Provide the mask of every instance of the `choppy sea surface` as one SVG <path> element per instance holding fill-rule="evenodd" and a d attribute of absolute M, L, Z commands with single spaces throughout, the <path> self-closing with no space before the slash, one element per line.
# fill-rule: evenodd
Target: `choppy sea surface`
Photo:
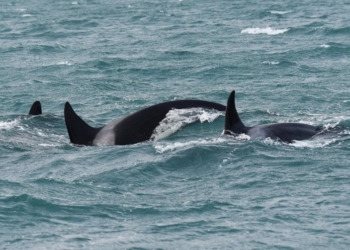
<path fill-rule="evenodd" d="M 13 0 L 0 2 L 0 249 L 350 249 L 350 28 L 350 3 L 344 0 L 334 1 L 307 0 L 303 1 L 154 0 L 146 1 L 79 0 L 75 1 Z M 99 127 L 115 119 L 160 102 L 183 99 L 202 99 L 225 104 L 231 90 L 236 90 L 236 104 L 242 120 L 247 126 L 278 122 L 301 122 L 337 131 L 317 138 L 287 144 L 269 139 L 253 140 L 246 136 L 231 137 L 223 135 L 224 113 L 200 109 L 171 111 L 163 124 L 163 133 L 153 141 L 127 146 L 78 147 L 71 144 L 65 126 L 63 114 L 64 102 L 69 101 L 77 113 L 92 126 Z M 34 100 L 41 100 L 44 114 L 38 116 L 26 116 Z"/>

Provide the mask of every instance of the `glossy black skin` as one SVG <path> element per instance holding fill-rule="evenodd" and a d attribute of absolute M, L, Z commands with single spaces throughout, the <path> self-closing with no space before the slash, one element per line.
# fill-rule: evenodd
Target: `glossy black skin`
<path fill-rule="evenodd" d="M 255 126 L 251 127 L 246 127 L 240 119 L 235 106 L 235 91 L 232 91 L 229 97 L 227 102 L 227 106 L 225 118 L 225 129 L 224 134 L 234 135 L 243 134 L 247 134 L 253 139 L 269 138 L 279 140 L 284 142 L 291 143 L 296 140 L 301 140 L 310 139 L 322 130 L 318 127 L 306 124 L 298 123 L 279 123 L 260 125 Z"/>
<path fill-rule="evenodd" d="M 32 105 L 29 111 L 28 115 L 38 115 L 42 114 L 42 110 L 40 101 L 35 101 Z"/>
<path fill-rule="evenodd" d="M 221 111 L 225 111 L 226 107 L 223 105 L 217 103 L 199 100 L 178 100 L 158 104 L 148 107 L 126 116 L 111 122 L 104 126 L 99 128 L 94 128 L 85 123 L 74 111 L 68 101 L 65 105 L 64 113 L 66 125 L 70 140 L 73 144 L 80 145 L 125 145 L 138 143 L 150 140 L 154 130 L 165 117 L 168 112 L 173 109 L 200 108 L 213 109 Z"/>

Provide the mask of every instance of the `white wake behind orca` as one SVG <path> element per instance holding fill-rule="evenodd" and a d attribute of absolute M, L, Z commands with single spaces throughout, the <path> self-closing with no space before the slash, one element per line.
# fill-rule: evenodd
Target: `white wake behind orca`
<path fill-rule="evenodd" d="M 227 104 L 225 118 L 225 125 L 224 134 L 231 135 L 248 134 L 252 139 L 256 139 L 269 138 L 279 140 L 283 142 L 291 143 L 296 140 L 302 140 L 309 139 L 321 132 L 321 129 L 318 127 L 306 124 L 298 123 L 278 123 L 270 124 L 258 125 L 251 127 L 246 127 L 242 122 L 237 112 L 235 105 L 235 91 L 232 91 L 228 99 Z"/>
<path fill-rule="evenodd" d="M 166 116 L 169 111 L 173 109 L 184 109 L 195 108 L 214 109 L 220 111 L 225 111 L 226 107 L 220 104 L 212 102 L 199 100 L 178 100 L 161 103 L 148 107 L 126 116 L 111 122 L 102 127 L 96 128 L 90 126 L 79 117 L 74 111 L 69 102 L 66 102 L 64 112 L 65 122 L 71 143 L 78 145 L 125 145 L 139 143 L 145 141 L 152 140 L 152 135 L 155 129 Z"/>

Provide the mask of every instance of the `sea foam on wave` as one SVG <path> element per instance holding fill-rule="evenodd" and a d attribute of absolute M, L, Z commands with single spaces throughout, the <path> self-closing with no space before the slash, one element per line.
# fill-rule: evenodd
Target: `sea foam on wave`
<path fill-rule="evenodd" d="M 271 14 L 283 15 L 289 13 L 293 12 L 291 11 L 270 11 Z"/>
<path fill-rule="evenodd" d="M 183 150 L 194 147 L 202 145 L 211 145 L 222 144 L 228 140 L 227 138 L 220 137 L 218 138 L 206 139 L 202 139 L 184 142 L 161 143 L 158 143 L 154 145 L 155 149 L 156 149 L 157 153 L 162 153 L 170 151 Z"/>
<path fill-rule="evenodd" d="M 295 147 L 298 148 L 320 148 L 325 147 L 331 144 L 336 142 L 338 140 L 335 138 L 322 138 L 315 140 L 311 140 L 295 141 L 291 144 L 290 145 Z"/>
<path fill-rule="evenodd" d="M 6 122 L 0 121 L 0 129 L 3 130 L 8 130 L 13 128 L 19 124 L 19 120 L 17 119 L 16 119 L 12 121 L 4 121 Z"/>
<path fill-rule="evenodd" d="M 252 35 L 259 34 L 276 35 L 284 33 L 288 31 L 288 29 L 274 29 L 270 27 L 265 27 L 267 28 L 248 28 L 241 31 L 242 34 L 254 34 Z"/>
<path fill-rule="evenodd" d="M 263 64 L 272 65 L 276 65 L 280 64 L 280 62 L 274 61 L 264 61 Z"/>
<path fill-rule="evenodd" d="M 151 140 L 159 140 L 168 136 L 174 133 L 179 130 L 186 125 L 198 121 L 202 123 L 206 121 L 211 122 L 221 115 L 223 114 L 214 110 L 206 110 L 199 108 L 193 108 L 191 109 L 174 109 L 169 111 L 164 119 L 160 123 L 153 132 L 152 137 L 151 135 Z"/>

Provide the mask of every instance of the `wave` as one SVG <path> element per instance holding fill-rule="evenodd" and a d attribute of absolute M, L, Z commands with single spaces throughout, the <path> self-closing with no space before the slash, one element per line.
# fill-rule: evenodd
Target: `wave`
<path fill-rule="evenodd" d="M 270 27 L 265 27 L 267 28 L 248 28 L 241 31 L 242 34 L 251 34 L 255 35 L 256 34 L 260 34 L 275 35 L 282 34 L 288 31 L 290 29 L 274 29 Z"/>
<path fill-rule="evenodd" d="M 219 138 L 203 139 L 196 140 L 184 142 L 161 143 L 155 143 L 154 145 L 154 149 L 155 147 L 157 153 L 163 153 L 171 151 L 184 150 L 197 146 L 205 145 L 207 146 L 212 145 L 216 145 L 221 144 L 228 141 L 228 139 L 223 137 L 217 137 Z"/>
<path fill-rule="evenodd" d="M 281 63 L 277 61 L 276 61 L 264 61 L 263 64 L 272 65 L 277 65 Z"/>
<path fill-rule="evenodd" d="M 67 143 L 67 139 L 64 133 L 58 131 L 60 130 L 65 132 L 63 128 L 59 124 L 62 120 L 58 117 L 47 115 L 29 117 L 25 116 L 21 116 L 12 120 L 4 121 L 0 121 L 0 146 L 6 148 L 11 149 L 16 151 L 21 150 L 29 150 L 41 148 L 45 148 L 62 147 Z"/>
<path fill-rule="evenodd" d="M 282 15 L 283 15 L 293 12 L 291 11 L 276 11 L 272 10 L 274 11 L 270 11 L 271 14 Z"/>
<path fill-rule="evenodd" d="M 275 65 L 287 67 L 294 66 L 297 64 L 295 62 L 287 61 L 288 60 L 275 61 L 271 60 L 273 61 L 263 61 L 262 64 L 267 65 Z"/>
<path fill-rule="evenodd" d="M 73 65 L 73 63 L 69 61 L 61 61 L 55 64 L 58 65 L 64 65 L 69 66 Z"/>
<path fill-rule="evenodd" d="M 341 28 L 326 28 L 325 31 L 326 35 L 332 36 L 337 35 L 349 35 L 350 33 L 350 27 L 343 27 Z"/>
<path fill-rule="evenodd" d="M 316 21 L 318 22 L 313 22 L 300 26 L 292 27 L 290 28 L 290 32 L 294 34 L 304 34 L 309 36 L 318 34 L 323 36 L 323 35 L 332 37 L 334 36 L 349 35 L 350 33 L 350 27 L 346 27 L 336 28 L 327 27 L 327 23 Z"/>
<path fill-rule="evenodd" d="M 323 34 L 325 30 L 325 23 L 323 22 L 311 22 L 302 25 L 291 27 L 290 28 L 289 33 L 295 36 L 300 35 L 312 36 L 317 35 L 323 35 Z"/>
<path fill-rule="evenodd" d="M 12 129 L 18 125 L 19 123 L 19 119 L 16 119 L 12 121 L 0 121 L 0 130 L 8 130 Z"/>
<path fill-rule="evenodd" d="M 338 141 L 336 138 L 326 138 L 328 139 L 323 138 L 321 139 L 307 140 L 299 141 L 295 141 L 292 143 L 290 145 L 297 148 L 322 148 L 334 143 Z"/>
<path fill-rule="evenodd" d="M 193 122 L 199 121 L 203 123 L 207 121 L 212 122 L 221 115 L 223 115 L 221 112 L 213 110 L 207 110 L 199 108 L 194 108 L 190 109 L 174 109 L 168 112 L 166 116 L 155 129 L 150 139 L 156 141 L 166 137 L 178 131 L 183 127 L 188 124 L 195 123 Z"/>

